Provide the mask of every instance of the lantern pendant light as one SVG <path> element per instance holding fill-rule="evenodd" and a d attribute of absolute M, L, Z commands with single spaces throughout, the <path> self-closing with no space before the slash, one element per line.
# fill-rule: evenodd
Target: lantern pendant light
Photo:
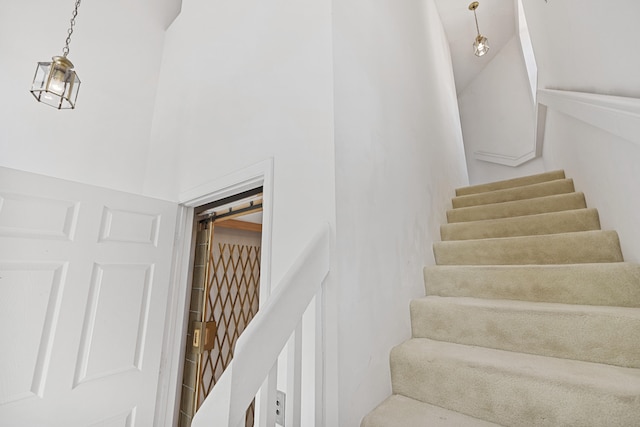
<path fill-rule="evenodd" d="M 468 8 L 473 11 L 474 15 L 477 32 L 477 37 L 476 37 L 473 45 L 474 49 L 474 54 L 479 57 L 480 57 L 487 53 L 489 49 L 488 39 L 480 34 L 477 18 L 476 11 L 479 5 L 479 2 L 475 1 L 470 4 Z"/>
<path fill-rule="evenodd" d="M 75 7 L 70 22 L 70 26 L 63 51 L 63 56 L 54 56 L 51 62 L 38 62 L 34 78 L 32 83 L 31 92 L 36 99 L 38 101 L 58 109 L 74 109 L 75 107 L 80 84 L 81 83 L 76 73 L 73 69 L 75 65 L 67 58 L 69 51 L 69 46 L 75 25 L 75 21 L 81 1 L 82 0 L 76 0 Z"/>

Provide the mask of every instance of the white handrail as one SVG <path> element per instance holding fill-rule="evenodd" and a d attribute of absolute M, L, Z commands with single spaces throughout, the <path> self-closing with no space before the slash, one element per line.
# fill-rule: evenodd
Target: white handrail
<path fill-rule="evenodd" d="M 276 287 L 265 306 L 261 308 L 237 341 L 233 359 L 197 412 L 192 422 L 192 427 L 235 427 L 243 423 L 246 410 L 286 344 L 288 339 L 301 320 L 306 309 L 318 291 L 329 271 L 330 236 L 328 223 L 315 235 Z"/>
<path fill-rule="evenodd" d="M 538 94 L 539 104 L 567 115 L 634 143 L 640 145 L 640 99 L 636 98 L 606 95 L 592 93 L 545 89 L 539 89 Z"/>

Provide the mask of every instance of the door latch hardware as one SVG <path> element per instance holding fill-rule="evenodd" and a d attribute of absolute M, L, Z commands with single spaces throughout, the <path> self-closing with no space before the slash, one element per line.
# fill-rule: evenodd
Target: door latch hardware
<path fill-rule="evenodd" d="M 193 335 L 192 348 L 194 352 L 199 353 L 212 350 L 214 345 L 214 335 L 216 331 L 215 322 L 193 322 Z"/>

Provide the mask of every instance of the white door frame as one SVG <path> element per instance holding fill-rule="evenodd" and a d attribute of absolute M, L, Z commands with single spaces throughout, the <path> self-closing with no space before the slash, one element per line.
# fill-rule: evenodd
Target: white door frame
<path fill-rule="evenodd" d="M 263 190 L 263 216 L 261 244 L 260 307 L 267 300 L 271 290 L 271 260 L 274 166 L 273 157 L 261 162 L 179 194 L 179 209 L 176 230 L 176 237 L 171 277 L 171 288 L 168 302 L 160 377 L 158 389 L 154 426 L 173 427 L 179 414 L 179 402 L 186 337 L 189 300 L 187 296 L 190 290 L 193 265 L 191 263 L 194 251 L 194 208 L 230 196 L 262 186 Z"/>

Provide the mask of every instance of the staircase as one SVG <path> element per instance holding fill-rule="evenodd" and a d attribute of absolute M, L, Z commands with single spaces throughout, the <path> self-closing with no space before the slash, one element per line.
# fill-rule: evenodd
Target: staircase
<path fill-rule="evenodd" d="M 566 179 L 563 170 L 526 177 L 457 189 L 452 209 L 447 212 L 448 224 L 441 226 L 442 242 L 434 243 L 436 266 L 424 268 L 426 296 L 411 302 L 412 338 L 392 349 L 390 359 L 393 394 L 363 419 L 361 427 L 486 426 L 640 426 L 640 265 L 624 262 L 616 231 L 601 231 L 597 210 L 587 208 L 583 194 L 575 192 L 572 179 Z"/>

